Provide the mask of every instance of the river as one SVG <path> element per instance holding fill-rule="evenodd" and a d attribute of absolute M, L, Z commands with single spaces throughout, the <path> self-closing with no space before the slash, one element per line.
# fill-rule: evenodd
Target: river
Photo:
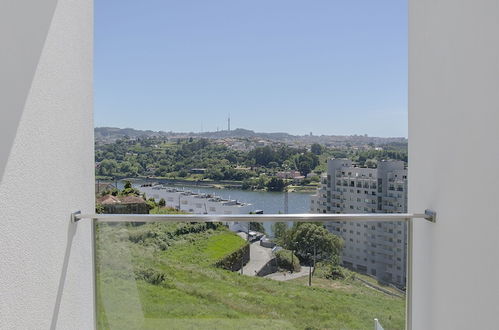
<path fill-rule="evenodd" d="M 275 214 L 284 213 L 284 192 L 271 192 L 249 191 L 234 189 L 220 189 L 204 187 L 189 187 L 187 186 L 183 189 L 195 192 L 213 194 L 223 198 L 237 200 L 243 202 L 248 203 L 253 205 L 253 210 L 263 210 L 264 214 Z M 288 214 L 305 213 L 309 213 L 311 193 L 306 193 L 290 192 L 288 195 Z M 153 195 L 153 190 L 149 187 L 140 187 L 141 183 L 136 181 L 132 184 L 135 187 L 146 193 L 147 197 Z M 269 235 L 271 232 L 271 223 L 265 223 L 264 226 Z M 161 195 L 160 191 L 154 190 L 154 193 Z M 178 189 L 182 189 L 182 186 L 174 186 Z M 118 185 L 122 188 L 120 184 Z"/>
<path fill-rule="evenodd" d="M 272 192 L 250 191 L 231 189 L 221 189 L 202 187 L 185 187 L 185 190 L 189 190 L 194 192 L 205 193 L 216 195 L 226 199 L 230 199 L 252 204 L 254 210 L 263 210 L 264 214 L 273 214 L 284 213 L 284 192 Z M 288 213 L 309 213 L 310 205 L 310 193 L 302 193 L 290 192 L 288 195 Z M 153 190 L 149 187 L 140 187 L 139 183 L 138 185 L 133 185 L 148 195 L 152 195 Z M 154 194 L 158 194 L 158 190 L 154 190 Z M 176 186 L 176 188 L 182 189 L 182 187 Z"/>

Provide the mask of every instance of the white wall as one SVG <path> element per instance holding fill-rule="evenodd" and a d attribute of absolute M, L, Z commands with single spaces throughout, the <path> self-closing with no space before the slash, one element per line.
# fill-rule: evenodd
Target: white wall
<path fill-rule="evenodd" d="M 75 210 L 92 212 L 94 205 L 92 87 L 92 49 L 93 9 L 91 0 L 1 0 L 0 5 L 0 311 L 0 329 L 94 329 L 94 301 L 91 229 L 89 220 L 76 225 L 69 222 L 70 213 Z"/>
<path fill-rule="evenodd" d="M 420 212 L 426 208 L 433 208 L 437 213 L 437 224 L 416 224 L 414 233 L 415 247 L 414 262 L 413 329 L 499 329 L 499 0 L 410 0 L 409 93 L 409 211 Z"/>

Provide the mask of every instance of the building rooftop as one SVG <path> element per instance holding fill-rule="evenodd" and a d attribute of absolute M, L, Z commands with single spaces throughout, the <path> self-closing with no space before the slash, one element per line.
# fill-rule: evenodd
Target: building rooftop
<path fill-rule="evenodd" d="M 97 199 L 97 203 L 104 205 L 123 204 L 145 204 L 146 202 L 142 197 L 134 196 L 114 196 L 109 194 L 101 197 Z"/>

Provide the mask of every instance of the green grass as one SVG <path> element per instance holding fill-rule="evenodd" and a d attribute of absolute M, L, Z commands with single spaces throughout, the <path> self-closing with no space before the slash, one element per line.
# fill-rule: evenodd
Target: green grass
<path fill-rule="evenodd" d="M 150 224 L 136 227 L 99 225 L 97 235 L 98 239 L 97 260 L 98 329 L 329 329 L 372 329 L 373 318 L 378 318 L 386 329 L 404 329 L 404 300 L 381 293 L 355 281 L 334 281 L 314 278 L 313 287 L 308 287 L 305 278 L 282 282 L 262 278 L 246 276 L 213 267 L 214 263 L 243 246 L 246 242 L 236 235 L 222 228 L 206 230 L 178 235 L 171 235 L 186 224 Z M 149 274 L 164 276 L 161 282 L 152 285 Z"/>
<path fill-rule="evenodd" d="M 380 287 L 397 295 L 401 296 L 405 296 L 403 293 L 389 285 L 382 283 L 370 276 L 361 274 L 355 273 L 355 278 L 358 279 L 362 279 L 378 287 Z"/>
<path fill-rule="evenodd" d="M 217 261 L 245 245 L 246 242 L 238 236 L 228 232 L 216 232 L 203 239 L 191 240 L 186 244 L 179 244 L 165 253 L 162 257 L 163 261 L 175 263 L 179 261 L 186 264 L 193 264 L 205 266 L 213 265 Z"/>
<path fill-rule="evenodd" d="M 148 212 L 151 214 L 187 214 L 186 212 L 169 207 L 157 207 L 152 209 Z"/>

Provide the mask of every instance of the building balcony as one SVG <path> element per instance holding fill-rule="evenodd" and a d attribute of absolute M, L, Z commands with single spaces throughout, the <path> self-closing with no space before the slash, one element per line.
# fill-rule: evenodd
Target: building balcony
<path fill-rule="evenodd" d="M 290 222 L 336 223 L 395 221 L 407 222 L 433 220 L 423 214 L 314 214 L 280 215 L 204 215 L 182 214 L 178 215 L 100 214 L 81 215 L 75 213 L 74 218 L 78 224 L 92 219 L 95 223 L 97 299 L 97 313 L 99 327 L 104 325 L 121 328 L 140 323 L 162 327 L 173 324 L 177 327 L 209 327 L 212 322 L 230 327 L 252 323 L 259 324 L 264 321 L 267 327 L 286 327 L 294 321 L 286 317 L 287 312 L 274 305 L 266 305 L 269 299 L 280 299 L 288 296 L 288 289 L 300 295 L 308 295 L 307 280 L 313 285 L 327 285 L 327 278 L 308 275 L 306 258 L 312 258 L 316 246 L 314 241 L 304 241 L 295 246 L 310 252 L 301 255 L 294 261 L 305 269 L 294 284 L 281 287 L 278 281 L 295 278 L 293 274 L 285 275 L 276 268 L 276 257 L 270 248 L 265 248 L 257 241 L 248 241 L 249 223 Z M 375 311 L 377 318 L 387 326 L 402 327 L 405 321 L 403 300 L 399 300 L 400 314 L 393 314 L 388 318 L 383 308 Z M 325 290 L 320 293 L 315 292 L 308 298 L 326 309 L 329 305 L 320 303 L 334 298 L 341 292 Z M 337 320 L 333 316 L 314 321 L 304 314 L 299 322 L 316 322 L 321 328 L 336 324 Z M 188 317 L 194 310 L 209 305 L 211 317 L 201 319 Z M 242 304 L 235 309 L 225 307 L 221 310 L 217 306 L 223 303 Z M 250 317 L 241 320 L 226 315 L 243 312 Z M 160 312 L 161 317 L 150 317 L 157 308 L 176 312 Z M 286 305 L 290 308 L 302 300 L 286 299 Z M 388 253 L 383 248 L 367 248 L 378 253 Z M 370 321 L 361 318 L 357 321 L 368 327 Z M 259 289 L 262 285 L 273 290 L 272 294 Z M 263 308 L 253 320 L 254 308 Z M 266 318 L 267 313 L 278 313 L 279 317 Z M 210 297 L 211 304 L 206 305 L 204 297 Z M 381 293 L 377 299 L 386 300 Z M 410 291 L 410 281 L 405 285 Z M 301 285 L 298 279 L 302 279 L 305 283 Z M 223 241 L 223 245 L 213 248 Z M 259 258 L 255 253 L 263 253 Z M 363 296 L 359 299 L 371 299 Z M 410 314 L 410 305 L 406 309 Z M 355 319 L 359 316 L 350 315 Z"/>
<path fill-rule="evenodd" d="M 0 57 L 0 83 L 2 87 L 0 131 L 0 212 L 1 232 L 0 329 L 114 329 L 305 328 L 350 328 L 346 325 L 328 323 L 333 314 L 352 312 L 342 320 L 363 317 L 354 329 L 372 329 L 372 318 L 379 316 L 386 329 L 404 329 L 399 317 L 403 308 L 389 309 L 376 313 L 367 312 L 357 293 L 335 299 L 328 287 L 315 287 L 311 296 L 303 287 L 304 278 L 279 284 L 289 289 L 286 295 L 258 279 L 226 274 L 210 268 L 198 273 L 195 266 L 175 263 L 198 259 L 193 240 L 178 240 L 193 245 L 177 250 L 167 236 L 147 227 L 165 225 L 164 220 L 137 218 L 143 225 L 126 225 L 94 216 L 94 99 L 93 72 L 94 42 L 93 15 L 94 1 L 41 1 L 11 0 L 4 2 L 0 14 L 2 53 Z M 430 207 L 440 212 L 437 224 L 415 220 L 407 223 L 409 233 L 406 330 L 497 329 L 499 308 L 496 281 L 499 273 L 497 235 L 497 162 L 499 87 L 497 61 L 499 54 L 497 35 L 499 16 L 496 1 L 431 1 L 411 0 L 393 7 L 389 19 L 380 16 L 380 36 L 387 32 L 389 43 L 369 42 L 370 47 L 381 46 L 383 54 L 408 54 L 408 85 L 400 84 L 400 90 L 407 92 L 408 125 L 400 128 L 400 135 L 409 134 L 409 211 Z M 392 110 L 383 111 L 369 108 L 364 116 L 375 119 L 363 126 L 367 132 L 382 132 L 391 122 L 379 116 L 391 116 Z M 462 194 L 455 183 L 471 171 L 481 177 L 466 187 L 480 194 Z M 408 17 L 408 29 L 392 30 L 382 24 Z M 319 118 L 324 127 L 334 126 L 340 114 L 332 111 Z M 69 222 L 69 213 L 79 209 L 95 218 Z M 130 248 L 130 244 L 157 244 L 156 240 L 165 239 L 158 254 L 148 246 L 140 249 Z M 196 97 L 196 88 L 184 79 L 178 89 Z M 369 304 L 383 306 L 387 302 L 379 292 L 368 289 L 377 300 Z M 317 25 L 309 28 L 317 28 L 332 40 L 338 36 Z M 209 258 L 220 256 L 219 244 L 213 244 Z M 367 64 L 359 57 L 359 64 L 372 65 L 373 54 L 367 54 Z M 293 322 L 303 315 L 309 323 L 302 326 Z M 145 116 L 138 101 L 135 110 L 138 116 Z M 124 76 L 143 83 L 130 71 Z M 400 48 L 390 42 L 396 40 L 409 46 Z M 341 120 L 355 117 L 351 112 L 345 112 Z M 230 60 L 238 52 L 223 52 Z M 139 44 L 136 49 L 141 53 L 148 51 Z M 312 285 L 320 284 L 315 272 Z M 137 255 L 149 262 L 135 262 Z M 98 240 L 110 233 L 110 241 Z M 220 15 L 230 20 L 231 12 Z M 324 72 L 331 71 L 324 62 Z M 156 297 L 161 303 L 151 305 Z"/>

